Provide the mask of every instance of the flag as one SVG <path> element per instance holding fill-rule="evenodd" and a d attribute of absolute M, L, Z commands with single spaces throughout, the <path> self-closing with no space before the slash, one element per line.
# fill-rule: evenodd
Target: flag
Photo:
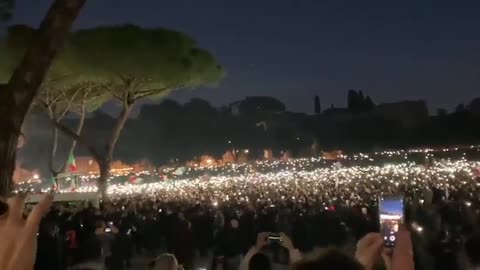
<path fill-rule="evenodd" d="M 58 184 L 56 179 L 54 178 L 56 177 L 52 177 L 50 180 L 52 184 L 52 189 L 55 191 L 59 190 L 58 189 Z"/>
<path fill-rule="evenodd" d="M 76 172 L 77 170 L 76 162 L 74 157 L 73 154 L 70 154 L 68 160 L 68 165 L 71 173 L 72 172 Z"/>
<path fill-rule="evenodd" d="M 132 184 L 139 184 L 143 183 L 144 179 L 136 176 L 134 175 L 129 177 L 129 182 Z"/>
<path fill-rule="evenodd" d="M 129 182 L 133 184 L 135 184 L 137 179 L 137 177 L 135 176 L 130 176 L 129 178 Z"/>

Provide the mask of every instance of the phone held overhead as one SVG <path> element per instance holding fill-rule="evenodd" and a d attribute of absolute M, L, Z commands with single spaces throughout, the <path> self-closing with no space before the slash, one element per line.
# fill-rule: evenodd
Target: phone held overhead
<path fill-rule="evenodd" d="M 394 247 L 397 239 L 397 234 L 400 226 L 404 220 L 404 203 L 403 196 L 381 196 L 378 203 L 379 211 L 380 231 L 384 240 L 385 246 L 390 247 Z"/>

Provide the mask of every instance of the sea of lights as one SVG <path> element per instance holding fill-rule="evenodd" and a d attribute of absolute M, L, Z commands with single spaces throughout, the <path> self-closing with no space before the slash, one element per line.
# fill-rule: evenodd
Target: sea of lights
<path fill-rule="evenodd" d="M 432 150 L 434 149 L 389 151 L 370 153 L 361 153 L 348 156 L 344 155 L 339 162 L 326 160 L 322 158 L 311 158 L 291 159 L 287 161 L 260 161 L 247 164 L 236 164 L 214 168 L 187 168 L 183 175 L 175 176 L 175 180 L 161 181 L 158 173 L 142 172 L 136 176 L 148 176 L 154 179 L 141 184 L 123 183 L 116 183 L 115 177 L 111 177 L 107 192 L 112 197 L 147 196 L 169 201 L 208 201 L 215 205 L 232 201 L 275 203 L 286 201 L 295 201 L 302 202 L 306 200 L 328 204 L 335 204 L 340 201 L 347 202 L 374 200 L 379 193 L 395 193 L 405 186 L 421 189 L 428 187 L 434 187 L 452 192 L 462 189 L 471 191 L 477 188 L 476 177 L 480 162 L 466 159 L 463 155 L 455 159 L 432 160 L 425 162 L 424 158 L 431 158 L 440 153 L 459 151 L 453 148 Z M 81 176 L 80 186 L 76 188 L 75 192 L 96 192 L 95 175 Z M 175 172 L 175 168 L 168 168 L 161 173 Z M 72 192 L 68 187 L 58 192 Z M 41 192 L 48 192 L 48 188 L 44 188 Z M 469 147 L 477 151 L 479 147 Z M 421 157 L 412 158 L 417 154 Z M 416 159 L 424 162 L 412 161 Z"/>

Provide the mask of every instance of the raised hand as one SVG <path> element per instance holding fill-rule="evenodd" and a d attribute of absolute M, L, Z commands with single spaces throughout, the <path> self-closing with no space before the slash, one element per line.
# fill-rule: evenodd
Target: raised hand
<path fill-rule="evenodd" d="M 9 198 L 6 202 L 8 209 L 0 217 L 0 269 L 5 270 L 32 270 L 34 266 L 36 254 L 37 242 L 37 235 L 41 218 L 48 210 L 53 200 L 53 195 L 46 195 L 40 203 L 36 205 L 26 219 L 23 217 L 24 197 L 16 196 Z"/>
<path fill-rule="evenodd" d="M 413 254 L 413 250 L 411 238 L 410 233 L 406 228 L 402 226 L 397 234 L 397 239 L 395 247 L 393 249 L 385 249 L 382 255 L 387 270 L 414 270 L 415 268 Z"/>
<path fill-rule="evenodd" d="M 294 246 L 292 241 L 285 233 L 281 233 L 282 240 L 281 245 L 287 249 L 290 250 L 294 249 Z"/>
<path fill-rule="evenodd" d="M 289 251 L 290 262 L 293 263 L 297 262 L 297 261 L 301 260 L 302 256 L 302 255 L 294 246 L 292 241 L 285 233 L 281 233 L 282 238 L 283 240 L 281 244 L 284 247 Z"/>
<path fill-rule="evenodd" d="M 269 233 L 267 232 L 262 232 L 257 235 L 257 239 L 255 247 L 258 249 L 256 250 L 261 250 L 261 249 L 269 244 L 268 237 L 269 237 Z"/>
<path fill-rule="evenodd" d="M 374 266 L 377 261 L 380 257 L 384 243 L 382 237 L 379 233 L 370 233 L 365 236 L 358 242 L 355 257 L 364 267 L 367 270 L 371 270 Z"/>

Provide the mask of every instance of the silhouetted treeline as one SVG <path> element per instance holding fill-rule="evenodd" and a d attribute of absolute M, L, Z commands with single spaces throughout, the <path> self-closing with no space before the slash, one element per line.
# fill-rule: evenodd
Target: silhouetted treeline
<path fill-rule="evenodd" d="M 480 112 L 478 99 L 452 113 L 440 110 L 437 116 L 429 116 L 426 103 L 422 101 L 408 101 L 375 105 L 369 97 L 364 97 L 362 91 L 353 91 L 348 92 L 348 108 L 330 108 L 314 115 L 288 112 L 282 102 L 270 97 L 250 97 L 221 108 L 214 108 L 207 101 L 195 98 L 184 104 L 168 99 L 154 105 L 144 105 L 137 118 L 128 120 L 114 157 L 128 163 L 148 159 L 159 166 L 177 159 L 181 161 L 190 160 L 206 153 L 219 157 L 228 149 L 249 149 L 252 157 L 261 156 L 264 148 L 271 148 L 277 156 L 283 150 L 288 150 L 294 156 L 315 154 L 312 145 L 316 140 L 319 150 L 341 149 L 345 151 L 368 151 L 374 149 L 480 143 Z M 21 160 L 28 167 L 43 167 L 48 156 L 50 134 L 48 122 L 39 114 L 35 114 L 26 128 L 27 144 L 21 151 Z M 101 146 L 101 142 L 96 138 L 105 138 L 114 125 L 113 118 L 99 110 L 86 121 L 84 132 L 91 141 Z M 318 112 L 320 105 L 320 99 L 314 97 L 310 106 Z M 80 145 L 77 150 L 77 155 L 88 155 Z M 74 125 L 76 120 L 70 119 L 70 124 Z"/>

